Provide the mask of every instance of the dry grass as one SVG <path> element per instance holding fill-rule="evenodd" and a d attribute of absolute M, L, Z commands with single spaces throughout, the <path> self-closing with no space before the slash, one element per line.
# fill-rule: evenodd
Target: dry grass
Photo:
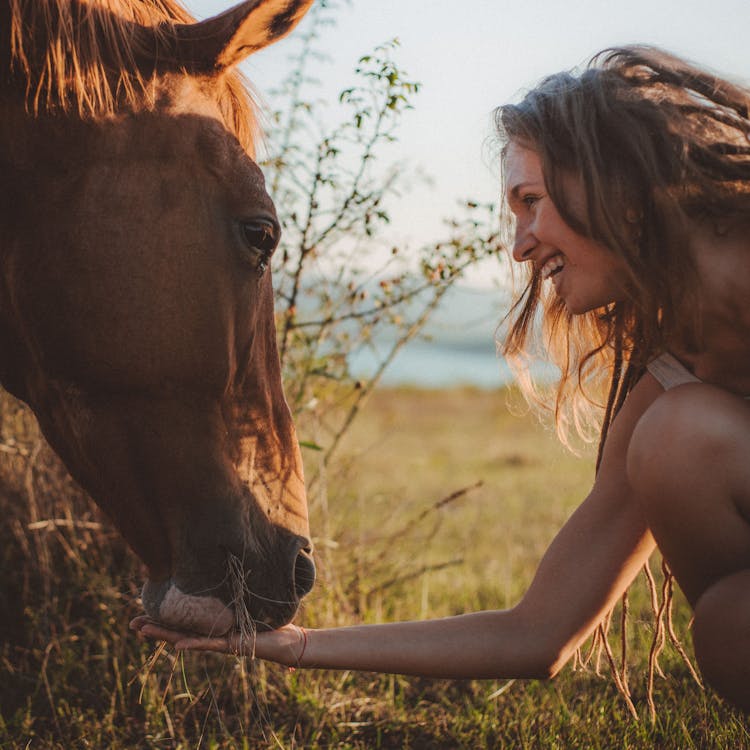
<path fill-rule="evenodd" d="M 458 489 L 482 484 L 424 519 L 407 539 L 388 549 L 388 564 L 395 565 L 397 560 L 429 566 L 460 558 L 461 564 L 419 580 L 420 603 L 417 611 L 405 601 L 389 601 L 392 616 L 434 616 L 482 606 L 507 607 L 525 589 L 535 566 L 551 538 L 590 486 L 593 468 L 590 459 L 579 460 L 561 450 L 552 432 L 544 429 L 529 416 L 519 416 L 520 404 L 511 394 L 469 389 L 442 391 L 401 389 L 376 392 L 361 420 L 350 430 L 338 475 L 328 480 L 329 505 L 335 504 L 335 513 L 330 513 L 334 537 L 346 549 L 359 548 L 363 553 L 380 539 L 388 541 L 406 524 Z M 313 512 L 319 510 L 316 496 L 311 497 Z"/>
<path fill-rule="evenodd" d="M 178 655 L 139 644 L 127 630 L 128 619 L 139 611 L 140 566 L 38 440 L 35 425 L 8 397 L 1 398 L 0 502 L 4 519 L 0 532 L 3 585 L 0 591 L 0 748 L 477 748 L 739 748 L 750 747 L 745 719 L 696 687 L 676 653 L 668 647 L 663 662 L 666 677 L 656 679 L 657 722 L 648 722 L 645 695 L 646 660 L 652 631 L 646 587 L 642 581 L 631 600 L 631 688 L 642 720 L 635 722 L 605 672 L 567 670 L 552 683 L 518 681 L 492 698 L 507 683 L 425 680 L 364 674 L 303 671 L 291 674 L 278 667 L 207 654 Z M 530 420 L 509 415 L 505 394 L 466 390 L 435 392 L 398 390 L 377 392 L 350 433 L 339 459 L 313 488 L 311 503 L 321 577 L 302 614 L 303 623 L 321 625 L 437 615 L 511 604 L 528 583 L 542 550 L 591 483 L 591 458 L 577 459 L 560 450 L 553 435 Z M 315 474 L 320 454 L 307 450 L 308 474 Z M 676 625 L 684 631 L 687 609 L 679 602 Z"/>

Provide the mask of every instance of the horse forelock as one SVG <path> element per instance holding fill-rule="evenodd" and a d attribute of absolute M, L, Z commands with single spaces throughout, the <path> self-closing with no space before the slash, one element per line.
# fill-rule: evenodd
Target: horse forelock
<path fill-rule="evenodd" d="M 111 116 L 125 108 L 154 110 L 159 100 L 155 59 L 154 70 L 144 73 L 142 62 L 143 50 L 137 47 L 133 24 L 150 28 L 156 41 L 166 44 L 169 25 L 191 23 L 195 20 L 176 0 L 9 0 L 10 14 L 7 43 L 11 69 L 21 76 L 27 110 L 35 117 L 43 113 L 62 112 L 85 119 Z M 250 154 L 254 154 L 254 144 L 259 134 L 258 108 L 244 78 L 237 72 L 221 73 L 221 81 L 217 88 L 217 101 L 226 125 Z"/>

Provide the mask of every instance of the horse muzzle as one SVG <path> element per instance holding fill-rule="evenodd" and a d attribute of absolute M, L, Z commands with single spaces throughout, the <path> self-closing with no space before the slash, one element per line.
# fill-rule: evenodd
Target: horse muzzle
<path fill-rule="evenodd" d="M 255 575 L 252 567 L 233 555 L 228 555 L 229 563 L 224 585 L 210 589 L 215 592 L 226 591 L 228 602 L 218 596 L 191 592 L 191 587 L 174 577 L 158 582 L 147 580 L 142 589 L 142 599 L 145 612 L 149 617 L 171 628 L 212 636 L 220 636 L 235 628 L 248 625 L 253 629 L 275 629 L 291 621 L 297 612 L 301 600 L 313 587 L 317 575 L 308 539 L 290 534 L 285 564 L 286 574 L 279 579 L 278 575 Z"/>

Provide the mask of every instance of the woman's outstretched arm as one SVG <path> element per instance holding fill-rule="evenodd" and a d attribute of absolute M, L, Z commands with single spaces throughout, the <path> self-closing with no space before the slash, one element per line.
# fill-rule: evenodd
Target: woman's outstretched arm
<path fill-rule="evenodd" d="M 646 375 L 630 394 L 609 433 L 600 470 L 591 493 L 568 520 L 549 547 L 526 594 L 516 606 L 507 610 L 485 611 L 439 619 L 302 631 L 294 625 L 257 635 L 253 650 L 256 656 L 291 666 L 348 669 L 453 678 L 549 677 L 555 674 L 603 618 L 633 579 L 655 547 L 639 505 L 631 493 L 626 474 L 626 457 L 631 434 L 638 420 L 662 389 L 650 375 Z M 241 643 L 237 634 L 226 638 L 198 638 L 170 631 L 139 617 L 132 624 L 143 636 L 166 640 L 181 648 L 252 653 L 252 642 Z"/>

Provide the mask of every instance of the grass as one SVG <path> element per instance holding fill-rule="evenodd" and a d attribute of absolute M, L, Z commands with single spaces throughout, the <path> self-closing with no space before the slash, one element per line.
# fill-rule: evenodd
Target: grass
<path fill-rule="evenodd" d="M 711 694 L 697 687 L 675 650 L 667 646 L 661 662 L 666 676 L 655 679 L 656 721 L 649 721 L 646 700 L 646 663 L 653 630 L 644 580 L 638 582 L 630 598 L 632 624 L 628 632 L 631 691 L 641 720 L 634 721 L 606 669 L 566 670 L 555 681 L 445 681 L 344 672 L 298 671 L 211 654 L 179 655 L 138 643 L 127 630 L 128 619 L 139 612 L 140 565 L 39 441 L 34 422 L 6 396 L 1 409 L 0 558 L 3 582 L 0 593 L 0 748 L 418 748 L 750 748 L 747 721 Z M 528 584 L 542 551 L 591 484 L 592 457 L 575 458 L 560 449 L 554 435 L 528 417 L 513 416 L 507 407 L 514 394 L 471 390 L 431 391 L 400 389 L 379 391 L 352 428 L 334 466 L 319 474 L 320 453 L 306 450 L 308 476 L 313 477 L 309 499 L 321 578 L 300 616 L 310 626 L 436 616 L 512 604 Z M 685 636 L 689 612 L 678 595 L 674 620 Z M 615 622 L 611 643 L 620 636 Z"/>

